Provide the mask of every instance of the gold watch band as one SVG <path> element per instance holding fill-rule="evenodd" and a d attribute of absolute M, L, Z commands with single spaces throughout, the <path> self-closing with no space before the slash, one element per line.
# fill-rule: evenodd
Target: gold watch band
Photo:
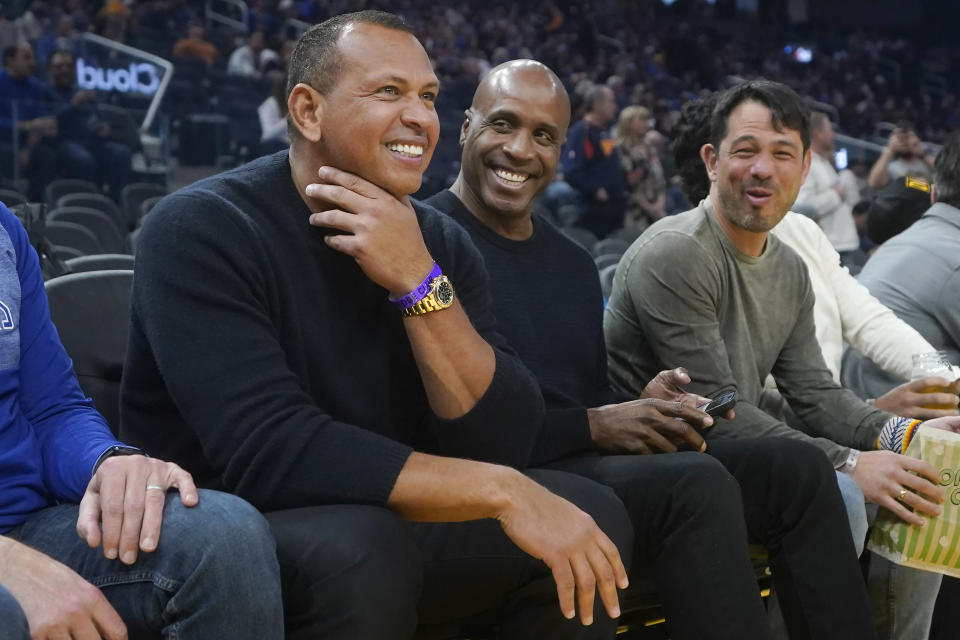
<path fill-rule="evenodd" d="M 423 315 L 433 311 L 438 311 L 443 308 L 437 303 L 435 295 L 432 292 L 410 307 L 403 309 L 401 313 L 402 317 L 409 317 L 417 315 Z"/>
<path fill-rule="evenodd" d="M 448 308 L 453 303 L 453 290 L 448 278 L 442 274 L 431 283 L 431 291 L 426 296 L 416 303 L 408 307 L 401 310 L 401 316 L 405 318 L 415 316 L 424 315 L 431 312 L 438 311 Z M 445 302 L 440 299 L 437 294 L 438 288 L 445 285 L 448 290 L 449 299 Z"/>

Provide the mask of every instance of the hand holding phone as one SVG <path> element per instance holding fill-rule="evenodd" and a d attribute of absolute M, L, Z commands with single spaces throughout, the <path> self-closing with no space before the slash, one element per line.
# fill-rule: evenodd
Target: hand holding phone
<path fill-rule="evenodd" d="M 702 411 L 715 418 L 724 416 L 727 412 L 735 406 L 736 402 L 736 391 L 731 391 L 715 398 L 709 402 L 697 407 L 698 410 Z"/>

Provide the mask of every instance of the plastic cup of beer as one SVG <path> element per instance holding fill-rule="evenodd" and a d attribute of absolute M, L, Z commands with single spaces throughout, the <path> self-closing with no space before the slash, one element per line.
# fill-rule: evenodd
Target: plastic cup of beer
<path fill-rule="evenodd" d="M 946 352 L 942 351 L 915 354 L 911 357 L 913 362 L 911 379 L 915 380 L 932 376 L 937 376 L 950 380 L 954 380 L 956 376 Z M 935 386 L 922 389 L 921 393 L 954 393 L 954 389 L 950 387 L 942 387 Z M 957 407 L 946 405 L 924 405 L 924 408 L 948 410 L 955 409 Z"/>

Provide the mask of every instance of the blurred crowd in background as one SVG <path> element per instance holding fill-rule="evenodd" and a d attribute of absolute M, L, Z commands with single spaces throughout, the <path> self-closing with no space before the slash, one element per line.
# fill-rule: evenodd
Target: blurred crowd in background
<path fill-rule="evenodd" d="M 286 146 L 284 70 L 293 42 L 307 26 L 344 11 L 375 7 L 401 14 L 415 27 L 443 82 L 438 107 L 442 136 L 419 196 L 427 196 L 449 185 L 459 170 L 458 130 L 478 79 L 492 66 L 509 59 L 527 57 L 542 61 L 556 71 L 572 95 L 575 124 L 590 110 L 590 98 L 613 96 L 600 124 L 623 166 L 623 196 L 610 225 L 642 228 L 657 218 L 687 208 L 669 148 L 683 103 L 746 78 L 764 76 L 788 83 L 830 118 L 834 131 L 859 140 L 838 168 L 851 170 L 858 195 L 849 197 L 852 209 L 873 195 L 868 172 L 883 150 L 923 160 L 960 121 L 960 106 L 952 88 L 960 66 L 947 42 L 875 29 L 841 27 L 817 19 L 798 24 L 776 10 L 738 11 L 739 2 L 705 2 L 535 0 L 525 3 L 485 0 L 440 3 L 417 0 L 267 0 L 200 2 L 181 0 L 40 0 L 2 3 L 0 38 L 4 69 L 0 74 L 0 167 L 5 184 L 39 198 L 45 185 L 55 178 L 74 177 L 96 182 L 116 198 L 124 184 L 141 178 L 166 180 L 176 165 L 230 166 Z M 137 127 L 146 106 L 116 92 L 81 90 L 74 72 L 86 32 L 157 55 L 173 63 L 173 78 L 159 106 L 157 124 L 165 156 L 143 149 Z M 541 202 L 561 225 L 575 224 L 587 215 L 596 185 L 578 189 L 575 168 L 566 160 L 557 185 Z M 234 25 L 210 19 L 211 12 L 231 16 Z"/>

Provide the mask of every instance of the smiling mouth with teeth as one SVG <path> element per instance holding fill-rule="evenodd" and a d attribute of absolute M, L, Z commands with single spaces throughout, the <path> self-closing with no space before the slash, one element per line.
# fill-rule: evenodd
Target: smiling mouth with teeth
<path fill-rule="evenodd" d="M 493 173 L 503 180 L 512 184 L 521 184 L 528 180 L 530 176 L 529 175 L 519 174 L 500 169 L 495 169 Z"/>
<path fill-rule="evenodd" d="M 422 157 L 424 151 L 424 147 L 420 145 L 396 144 L 388 144 L 387 148 L 405 157 L 416 158 Z"/>

